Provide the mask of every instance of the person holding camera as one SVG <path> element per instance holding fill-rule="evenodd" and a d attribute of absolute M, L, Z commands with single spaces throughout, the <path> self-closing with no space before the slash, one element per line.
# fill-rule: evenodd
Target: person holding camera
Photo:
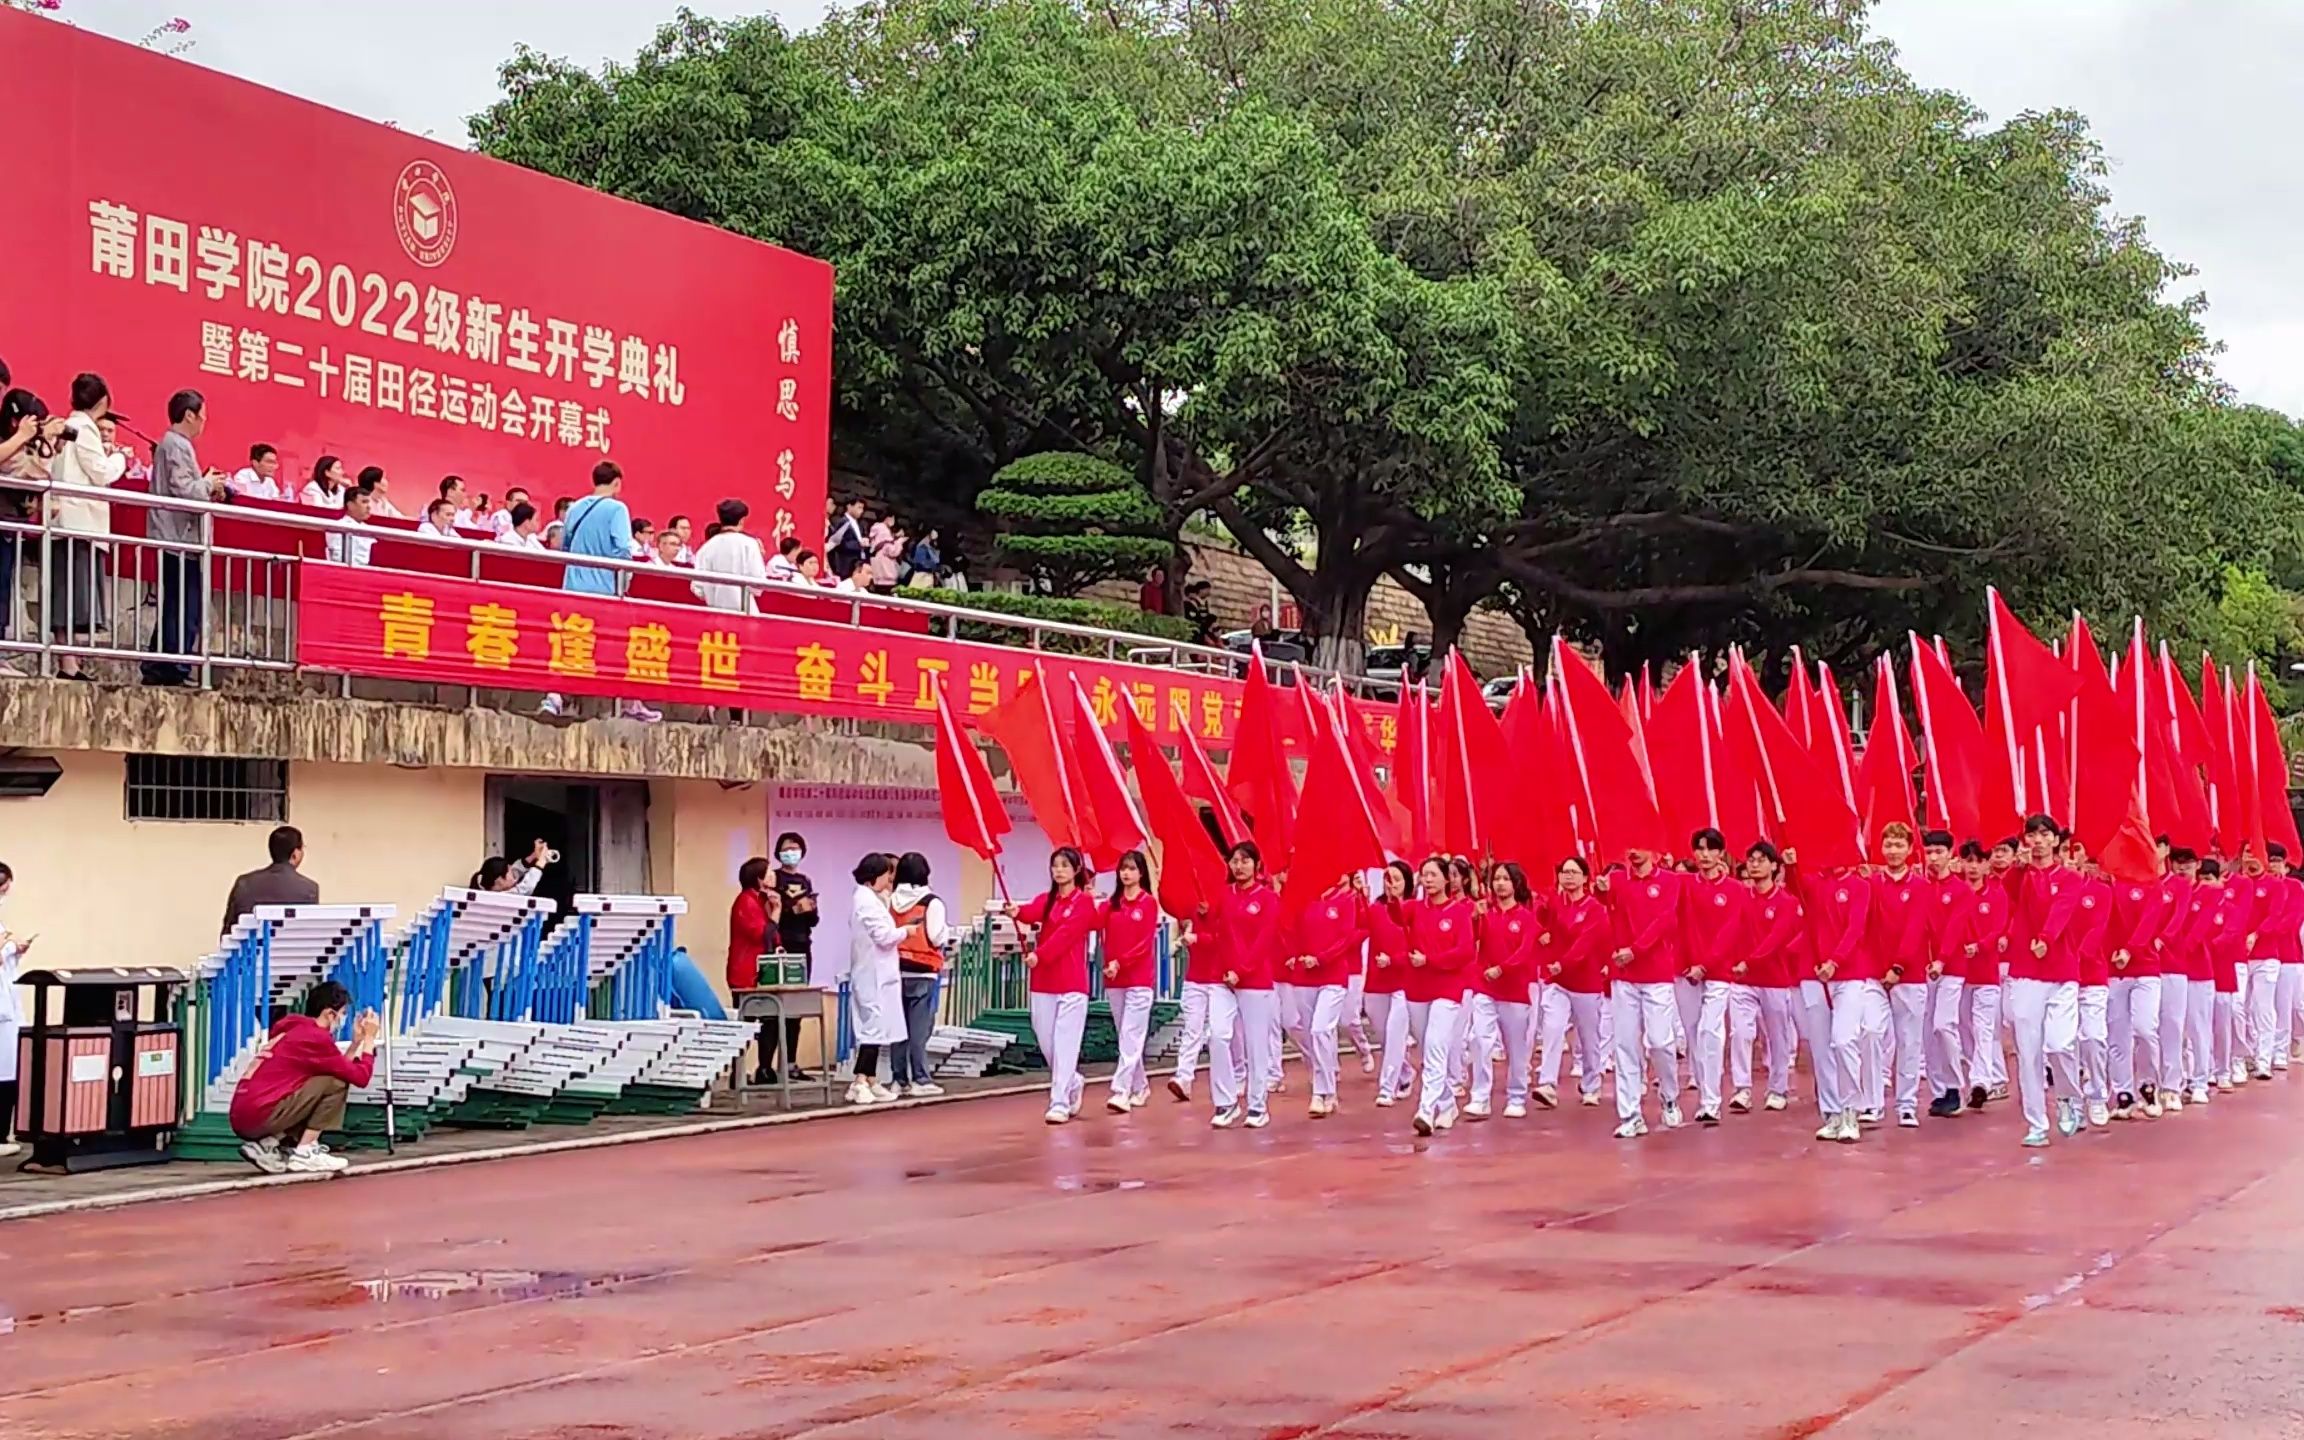
<path fill-rule="evenodd" d="M 542 839 L 536 839 L 525 860 L 499 856 L 490 856 L 473 876 L 468 889 L 528 896 L 534 894 L 548 866 L 560 860 L 560 853 Z"/>
<path fill-rule="evenodd" d="M 49 480 L 49 464 L 65 422 L 61 417 L 51 417 L 45 403 L 29 389 L 8 388 L 5 364 L 0 366 L 0 444 L 0 525 L 28 526 L 34 517 L 32 507 Z M 0 641 L 12 637 L 18 597 L 17 578 L 25 555 L 37 547 L 37 536 L 28 529 L 0 530 Z M 23 671 L 0 655 L 0 675 L 20 675 Z"/>
<path fill-rule="evenodd" d="M 49 514 L 56 533 L 51 546 L 47 624 L 51 638 L 61 643 L 92 644 L 108 623 L 105 602 L 107 538 L 111 535 L 110 502 L 94 495 L 50 493 Z M 101 491 L 121 480 L 129 464 L 126 453 L 106 450 L 98 422 L 111 413 L 111 395 L 103 377 L 86 371 L 73 379 L 71 394 L 72 413 L 60 435 L 61 442 L 50 462 L 50 478 L 56 486 Z M 67 679 L 86 679 L 77 656 L 58 656 L 58 674 Z"/>
<path fill-rule="evenodd" d="M 344 985 L 330 979 L 308 990 L 299 1014 L 286 1015 L 272 1025 L 253 1069 L 234 1090 L 229 1113 L 231 1128 L 243 1141 L 241 1155 L 266 1173 L 336 1173 L 350 1162 L 329 1152 L 322 1139 L 327 1132 L 342 1130 L 350 1090 L 371 1084 L 381 1023 L 375 1010 L 362 1011 L 354 1022 L 350 1050 L 339 1048 L 335 1036 L 348 1017 L 352 998 Z"/>

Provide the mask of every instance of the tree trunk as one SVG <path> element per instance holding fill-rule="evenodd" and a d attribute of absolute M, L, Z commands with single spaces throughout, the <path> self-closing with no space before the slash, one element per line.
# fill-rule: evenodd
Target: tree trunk
<path fill-rule="evenodd" d="M 1470 613 L 1478 599 L 1469 586 L 1450 585 L 1439 588 L 1426 603 L 1427 613 L 1432 625 L 1432 651 L 1437 658 L 1459 645 Z"/>
<path fill-rule="evenodd" d="M 1366 657 L 1367 607 L 1374 580 L 1356 567 L 1322 567 L 1313 575 L 1312 596 L 1298 595 L 1298 602 L 1304 606 L 1306 626 L 1316 634 L 1312 657 L 1317 666 L 1347 675 L 1363 674 Z"/>

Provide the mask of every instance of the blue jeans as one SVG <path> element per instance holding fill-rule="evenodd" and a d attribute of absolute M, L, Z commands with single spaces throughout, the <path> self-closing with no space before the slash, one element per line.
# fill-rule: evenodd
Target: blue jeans
<path fill-rule="evenodd" d="M 930 1084 L 931 1070 L 927 1046 L 934 1029 L 941 976 L 934 974 L 905 973 L 902 977 L 902 997 L 907 1035 L 905 1043 L 893 1049 L 895 1084 Z"/>

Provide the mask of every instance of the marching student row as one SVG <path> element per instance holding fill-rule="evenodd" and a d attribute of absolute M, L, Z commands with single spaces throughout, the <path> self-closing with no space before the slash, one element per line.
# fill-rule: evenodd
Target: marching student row
<path fill-rule="evenodd" d="M 2163 874 L 2155 881 L 2113 881 L 2047 816 L 2032 816 L 2022 837 L 1986 847 L 1929 831 L 1917 865 L 1909 827 L 1887 826 L 1879 864 L 1815 875 L 1761 842 L 1734 868 L 1718 831 L 1697 831 L 1685 869 L 1639 850 L 1602 875 L 1572 856 L 1540 897 L 1517 864 L 1492 865 L 1484 880 L 1461 858 L 1390 864 L 1372 895 L 1350 876 L 1287 916 L 1251 841 L 1229 851 L 1230 889 L 1187 923 L 1183 1043 L 1170 1091 L 1187 1100 L 1205 1046 L 1217 1128 L 1267 1125 L 1283 1035 L 1295 1040 L 1310 1069 L 1312 1119 L 1337 1111 L 1340 1032 L 1377 1068 L 1371 1025 L 1382 1043 L 1376 1105 L 1412 1096 L 1420 1135 L 1489 1116 L 1501 1054 L 1507 1118 L 1556 1105 L 1561 1067 L 1570 1061 L 1583 1105 L 1600 1105 L 1602 1075 L 1613 1069 L 1620 1138 L 1647 1134 L 1646 1093 L 1654 1085 L 1665 1129 L 1682 1124 L 1680 1093 L 1694 1088 L 1698 1124 L 1720 1122 L 1724 1079 L 1733 1112 L 1752 1109 L 1755 1047 L 1765 1050 L 1764 1109 L 1786 1108 L 1797 1048 L 1809 1047 L 1823 1140 L 1850 1143 L 1887 1115 L 1890 1082 L 1899 1126 L 1952 1117 L 2008 1095 L 2004 1039 L 2013 1040 L 2026 1146 L 2049 1144 L 2051 1119 L 2066 1136 L 2115 1119 L 2155 1118 L 2288 1068 L 2304 1033 L 2304 888 L 2277 842 L 2235 867 L 2163 845 Z M 1076 851 L 1051 859 L 1051 890 L 1013 914 L 1037 933 L 1027 950 L 1034 1030 L 1054 1069 L 1049 1124 L 1077 1115 L 1085 1089 L 1076 1064 L 1087 1010 L 1089 941 L 1099 935 L 1121 1054 L 1107 1107 L 1124 1113 L 1150 1099 L 1142 1052 L 1155 989 L 1155 935 L 1163 921 L 1141 853 L 1120 860 L 1111 897 L 1095 897 Z"/>

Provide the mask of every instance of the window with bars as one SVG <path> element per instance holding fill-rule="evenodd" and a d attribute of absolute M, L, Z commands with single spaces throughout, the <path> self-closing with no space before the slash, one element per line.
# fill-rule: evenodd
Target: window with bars
<path fill-rule="evenodd" d="M 125 799 L 126 819 L 137 821 L 284 823 L 288 819 L 287 764 L 282 761 L 132 754 L 126 757 Z"/>

